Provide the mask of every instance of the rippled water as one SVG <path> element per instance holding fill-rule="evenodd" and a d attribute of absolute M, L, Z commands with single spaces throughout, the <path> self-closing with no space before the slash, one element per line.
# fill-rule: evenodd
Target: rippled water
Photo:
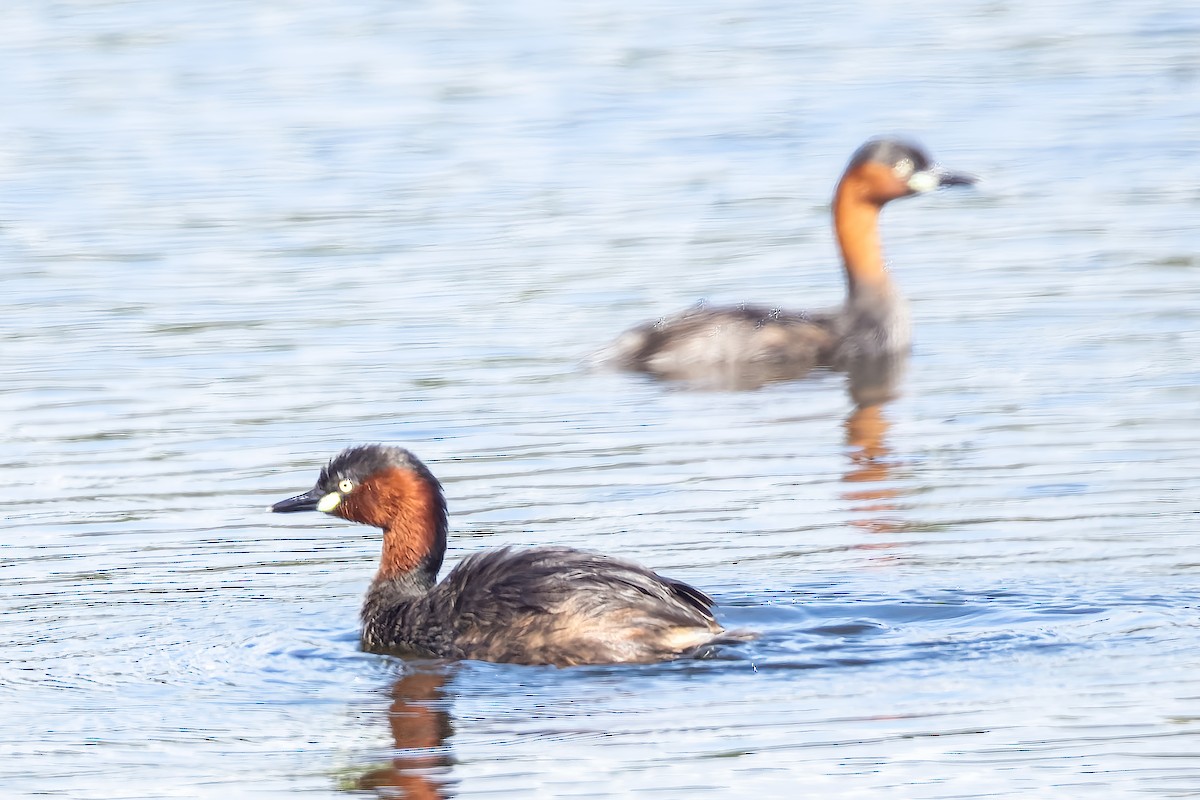
<path fill-rule="evenodd" d="M 1200 796 L 1200 559 L 1194 549 L 1200 501 L 1200 254 L 1200 11 L 1192 4 L 1159 0 L 1123 6 L 1059 3 L 802 4 L 591 4 L 7 3 L 0 11 L 0 354 L 2 622 L 0 785 L 4 795 L 91 798 L 290 796 L 557 796 L 1091 797 Z M 713 592 L 725 622 L 763 635 L 710 661 L 568 670 L 473 663 L 411 663 L 357 652 L 356 610 L 378 552 L 377 533 L 328 518 L 271 517 L 266 504 L 308 487 L 321 463 L 344 445 L 371 440 L 409 445 L 444 479 L 454 518 L 450 560 L 488 546 L 534 542 L 585 546 L 626 555 Z M 883 214 L 887 254 L 913 308 L 917 347 L 896 399 L 857 407 L 837 374 L 746 392 L 700 392 L 582 368 L 586 357 L 625 328 L 704 299 L 810 306 L 833 304 L 842 290 L 828 224 L 828 195 L 850 152 L 870 134 L 912 134 L 948 165 L 984 176 L 980 189 L 903 201 Z"/>

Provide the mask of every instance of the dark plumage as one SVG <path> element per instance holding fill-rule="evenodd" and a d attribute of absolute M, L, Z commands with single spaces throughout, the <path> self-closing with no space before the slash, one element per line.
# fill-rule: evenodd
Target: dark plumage
<path fill-rule="evenodd" d="M 701 591 L 632 563 L 600 554 L 561 547 L 507 548 L 475 554 L 461 561 L 440 584 L 435 581 L 445 547 L 446 507 L 439 482 L 418 458 L 400 448 L 373 445 L 348 449 L 329 462 L 312 491 L 276 504 L 272 511 L 323 510 L 347 519 L 385 528 L 381 566 L 366 596 L 362 612 L 362 644 L 369 651 L 561 666 L 594 663 L 651 662 L 696 653 L 713 644 L 745 640 L 746 634 L 725 632 L 712 615 L 712 600 Z"/>

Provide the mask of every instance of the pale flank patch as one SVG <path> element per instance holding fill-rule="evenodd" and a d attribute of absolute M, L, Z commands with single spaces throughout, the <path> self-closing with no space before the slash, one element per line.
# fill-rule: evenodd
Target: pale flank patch
<path fill-rule="evenodd" d="M 674 651 L 685 651 L 710 642 L 714 636 L 713 631 L 699 628 L 679 627 L 671 630 L 662 637 L 660 644 L 666 649 Z"/>

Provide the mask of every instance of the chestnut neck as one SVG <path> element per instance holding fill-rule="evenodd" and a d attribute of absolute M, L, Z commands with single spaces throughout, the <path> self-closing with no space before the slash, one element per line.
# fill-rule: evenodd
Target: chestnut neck
<path fill-rule="evenodd" d="M 883 204 L 874 196 L 869 180 L 851 171 L 845 175 L 839 183 L 835 194 L 833 206 L 834 227 L 846 274 L 848 295 L 851 300 L 865 294 L 872 294 L 887 291 L 891 285 L 884 259 L 878 225 L 879 214 Z"/>
<path fill-rule="evenodd" d="M 379 568 L 374 579 L 373 584 L 395 582 L 408 586 L 414 593 L 422 593 L 432 588 L 442 563 L 446 546 L 448 526 L 446 504 L 439 484 L 433 476 L 410 469 L 395 468 L 371 476 L 346 497 L 341 508 L 343 517 L 383 528 L 383 541 Z"/>

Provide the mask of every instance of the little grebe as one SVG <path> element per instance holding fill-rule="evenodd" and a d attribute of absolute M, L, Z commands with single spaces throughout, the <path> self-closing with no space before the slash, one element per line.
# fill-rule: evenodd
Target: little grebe
<path fill-rule="evenodd" d="M 419 459 L 403 448 L 369 444 L 344 450 L 323 468 L 312 491 L 274 504 L 272 512 L 319 511 L 384 529 L 380 567 L 368 591 L 362 610 L 362 647 L 368 651 L 530 664 L 566 665 L 659 661 L 702 652 L 710 645 L 747 640 L 748 634 L 724 631 L 711 612 L 713 601 L 704 593 L 684 583 L 665 578 L 637 564 L 603 555 L 563 547 L 505 548 L 467 556 L 439 584 L 435 581 L 445 553 L 448 527 L 447 508 L 439 481 Z"/>
<path fill-rule="evenodd" d="M 728 379 L 736 382 L 740 370 L 749 384 L 801 376 L 818 365 L 844 369 L 862 359 L 891 357 L 907 353 L 911 343 L 907 304 L 888 278 L 877 225 L 880 211 L 888 201 L 945 186 L 973 184 L 974 177 L 937 168 L 919 145 L 883 138 L 868 141 L 854 153 L 837 187 L 833 202 L 834 226 L 847 280 L 847 295 L 842 307 L 810 312 L 794 312 L 762 307 L 709 308 L 703 305 L 626 331 L 599 359 L 616 367 L 676 379 Z"/>

